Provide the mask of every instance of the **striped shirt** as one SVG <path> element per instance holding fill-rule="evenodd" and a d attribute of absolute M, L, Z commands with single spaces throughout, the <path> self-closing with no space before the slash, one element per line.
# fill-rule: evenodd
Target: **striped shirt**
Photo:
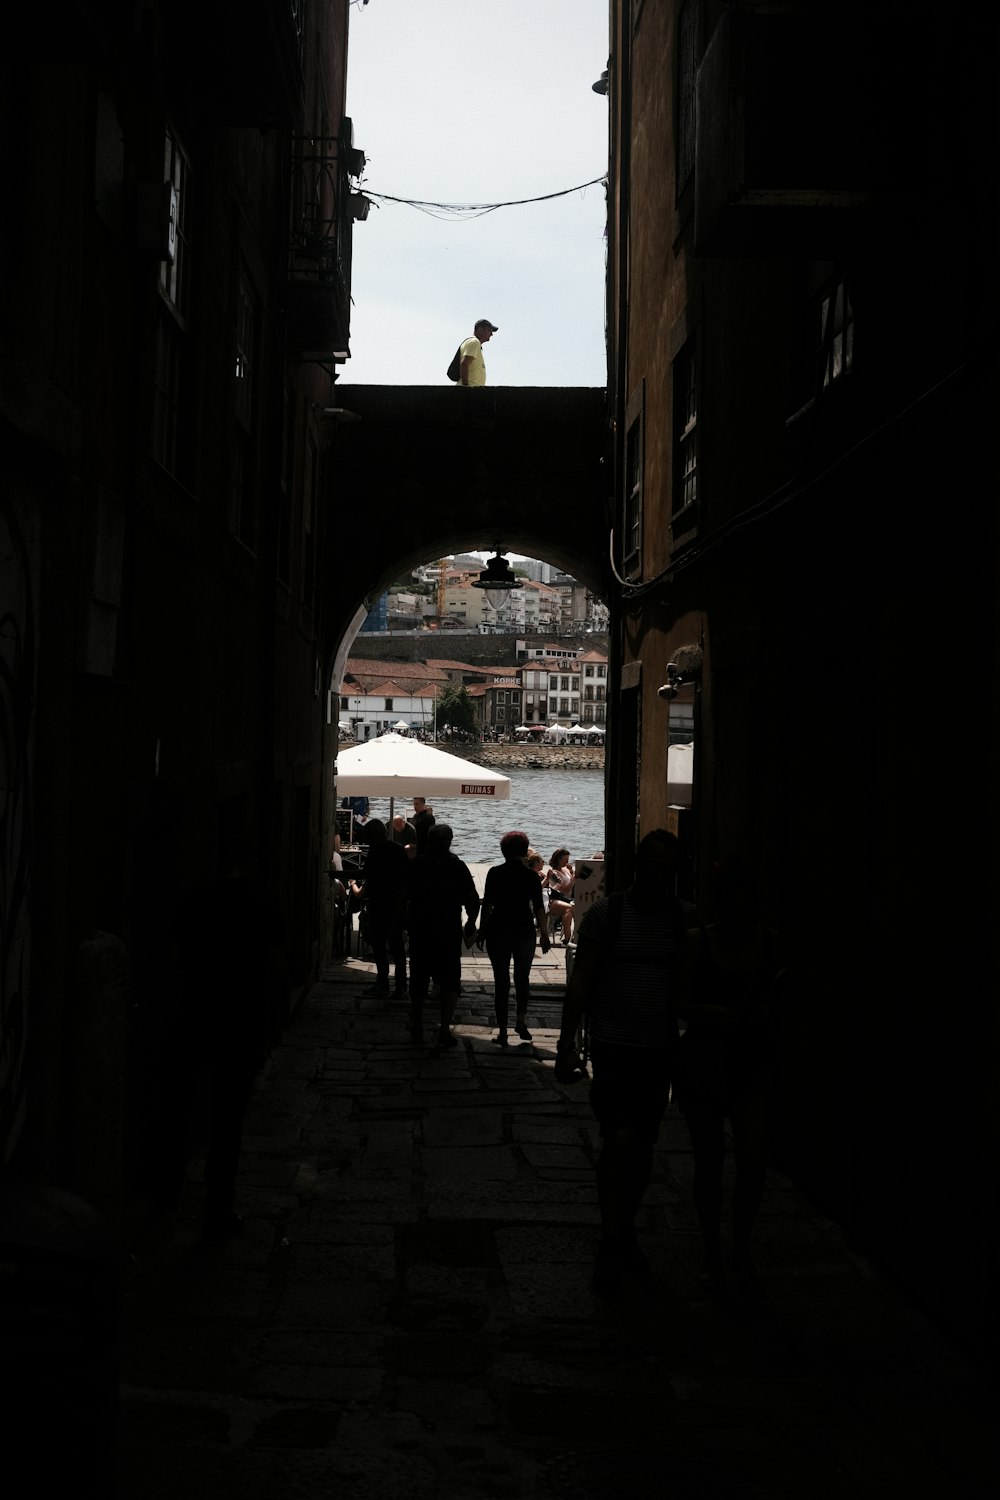
<path fill-rule="evenodd" d="M 585 915 L 578 930 L 578 956 L 596 946 L 600 951 L 597 963 L 598 979 L 591 998 L 591 1037 L 594 1041 L 639 1048 L 666 1047 L 678 1040 L 677 1018 L 672 1003 L 672 987 L 686 924 L 681 904 L 666 898 L 654 913 L 640 911 L 626 894 L 622 904 L 620 925 L 613 952 L 606 952 L 609 932 L 609 899 L 598 900 Z"/>

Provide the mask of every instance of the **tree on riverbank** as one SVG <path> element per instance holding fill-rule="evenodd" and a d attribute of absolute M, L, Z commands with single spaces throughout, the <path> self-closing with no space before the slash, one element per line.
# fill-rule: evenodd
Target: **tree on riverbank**
<path fill-rule="evenodd" d="M 464 685 L 450 684 L 443 689 L 438 702 L 437 717 L 438 728 L 445 725 L 474 735 L 478 734 L 479 727 L 472 698 Z"/>

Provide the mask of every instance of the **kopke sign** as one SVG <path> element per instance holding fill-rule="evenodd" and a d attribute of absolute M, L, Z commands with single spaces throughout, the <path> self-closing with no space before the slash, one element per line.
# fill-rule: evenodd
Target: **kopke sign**
<path fill-rule="evenodd" d="M 461 795 L 478 796 L 494 796 L 496 789 L 494 785 L 482 784 L 463 783 L 461 787 Z"/>

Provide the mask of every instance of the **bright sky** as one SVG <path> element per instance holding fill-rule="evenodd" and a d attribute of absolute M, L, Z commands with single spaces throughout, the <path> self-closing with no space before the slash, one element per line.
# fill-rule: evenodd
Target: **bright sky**
<path fill-rule="evenodd" d="M 607 168 L 608 98 L 591 90 L 608 62 L 608 0 L 424 0 L 357 0 L 352 4 L 348 64 L 348 112 L 353 121 L 355 143 L 368 157 L 363 187 L 390 195 L 449 203 L 491 203 L 556 192 L 600 177 Z M 458 344 L 484 316 L 500 328 L 485 349 L 488 385 L 605 385 L 604 298 L 606 200 L 601 183 L 550 202 L 501 209 L 471 221 L 442 220 L 401 204 L 379 203 L 353 231 L 351 360 L 341 370 L 344 384 L 447 384 L 445 372 Z"/>

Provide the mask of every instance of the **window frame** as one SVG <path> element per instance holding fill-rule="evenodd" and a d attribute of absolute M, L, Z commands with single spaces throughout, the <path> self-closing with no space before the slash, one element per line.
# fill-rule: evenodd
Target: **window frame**
<path fill-rule="evenodd" d="M 160 294 L 176 316 L 182 327 L 186 327 L 189 316 L 190 300 L 190 222 L 191 166 L 189 157 L 172 123 L 168 120 L 164 127 L 164 181 L 172 186 L 177 196 L 176 227 L 176 246 L 173 260 L 165 259 L 160 262 L 158 282 Z"/>
<path fill-rule="evenodd" d="M 626 406 L 623 480 L 622 535 L 621 555 L 623 576 L 631 581 L 642 577 L 643 525 L 645 379 L 643 379 Z"/>
<path fill-rule="evenodd" d="M 699 494 L 698 406 L 700 361 L 696 335 L 692 334 L 683 344 L 671 363 L 672 416 L 672 463 L 671 524 L 679 522 L 686 524 L 698 515 Z"/>
<path fill-rule="evenodd" d="M 236 303 L 233 325 L 233 470 L 231 481 L 230 529 L 237 540 L 251 552 L 256 552 L 258 499 L 256 450 L 259 438 L 257 415 L 259 389 L 258 362 L 261 302 L 247 268 L 241 263 L 236 276 Z"/>

